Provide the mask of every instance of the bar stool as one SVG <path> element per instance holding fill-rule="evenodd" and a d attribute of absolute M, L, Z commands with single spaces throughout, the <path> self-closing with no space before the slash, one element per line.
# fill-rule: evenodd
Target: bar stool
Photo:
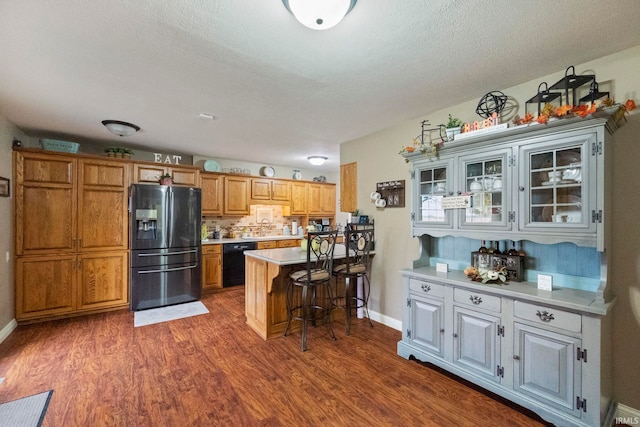
<path fill-rule="evenodd" d="M 333 264 L 333 256 L 338 231 L 309 232 L 307 236 L 306 269 L 293 272 L 289 275 L 289 281 L 286 294 L 286 301 L 288 317 L 286 326 L 283 336 L 287 335 L 293 319 L 302 321 L 301 351 L 306 351 L 307 331 L 307 324 L 311 321 L 315 327 L 316 320 L 323 319 L 329 327 L 331 337 L 336 340 L 331 321 L 331 313 L 333 297 L 331 286 L 331 275 Z M 316 292 L 319 287 L 322 287 L 320 296 Z"/>
<path fill-rule="evenodd" d="M 345 246 L 346 254 L 345 263 L 334 267 L 333 274 L 338 282 L 340 278 L 344 279 L 345 287 L 343 297 L 336 297 L 334 300 L 334 305 L 339 307 L 338 300 L 344 299 L 343 305 L 345 309 L 345 331 L 346 335 L 350 335 L 350 329 L 351 313 L 352 309 L 363 309 L 371 327 L 373 326 L 368 310 L 368 302 L 370 291 L 370 283 L 369 278 L 371 263 L 370 252 L 372 248 L 374 240 L 374 228 L 373 224 L 368 224 L 350 223 L 345 228 Z M 359 280 L 362 280 L 362 292 L 360 297 L 355 289 Z M 352 279 L 356 284 L 356 286 L 351 286 Z"/>

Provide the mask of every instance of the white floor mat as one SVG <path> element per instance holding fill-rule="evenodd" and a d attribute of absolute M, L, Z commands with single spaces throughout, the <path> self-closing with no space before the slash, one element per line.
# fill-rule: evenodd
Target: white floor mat
<path fill-rule="evenodd" d="M 199 301 L 158 308 L 134 312 L 134 327 L 138 327 L 158 323 L 209 313 L 208 309 Z"/>

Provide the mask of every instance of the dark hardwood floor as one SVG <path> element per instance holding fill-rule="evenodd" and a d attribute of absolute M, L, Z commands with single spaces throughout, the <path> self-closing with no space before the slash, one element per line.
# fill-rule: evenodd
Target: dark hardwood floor
<path fill-rule="evenodd" d="M 338 341 L 332 341 L 325 327 L 310 328 L 307 352 L 300 352 L 300 332 L 266 342 L 246 326 L 244 319 L 244 293 L 241 286 L 233 289 L 203 297 L 210 314 L 137 328 L 133 328 L 133 313 L 126 311 L 20 326 L 0 345 L 0 377 L 6 377 L 0 385 L 0 403 L 48 390 L 54 391 L 43 425 L 50 426 L 359 426 L 539 426 L 544 424 L 440 372 L 397 356 L 396 345 L 401 333 L 376 322 L 372 329 L 364 319 L 354 319 L 350 336 L 345 336 L 343 322 L 334 324 Z"/>

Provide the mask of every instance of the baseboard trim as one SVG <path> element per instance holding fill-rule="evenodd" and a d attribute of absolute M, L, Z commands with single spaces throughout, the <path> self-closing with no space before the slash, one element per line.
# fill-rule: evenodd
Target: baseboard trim
<path fill-rule="evenodd" d="M 371 319 L 375 321 L 383 324 L 396 330 L 401 331 L 402 329 L 402 321 L 392 318 L 388 316 L 382 315 L 380 313 L 370 310 L 369 312 Z"/>
<path fill-rule="evenodd" d="M 17 325 L 17 320 L 13 319 L 1 330 L 0 331 L 0 343 L 1 343 L 16 329 Z"/>
<path fill-rule="evenodd" d="M 618 403 L 613 425 L 625 424 L 633 426 L 634 425 L 640 425 L 640 410 Z"/>

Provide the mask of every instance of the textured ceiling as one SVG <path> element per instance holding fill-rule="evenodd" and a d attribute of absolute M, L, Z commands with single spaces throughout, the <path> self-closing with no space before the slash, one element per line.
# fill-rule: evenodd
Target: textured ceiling
<path fill-rule="evenodd" d="M 434 0 L 359 0 L 352 12 L 338 26 L 326 31 L 313 31 L 296 22 L 279 0 L 120 0 L 98 1 L 76 0 L 0 0 L 0 113 L 29 134 L 104 141 L 115 140 L 100 123 L 105 119 L 125 120 L 139 125 L 143 130 L 121 141 L 128 145 L 271 164 L 307 167 L 307 155 L 328 155 L 327 169 L 339 166 L 339 144 L 395 124 L 512 85 L 640 44 L 640 8 L 637 0 L 508 0 L 494 1 Z M 213 121 L 198 118 L 201 112 L 216 116 Z"/>

